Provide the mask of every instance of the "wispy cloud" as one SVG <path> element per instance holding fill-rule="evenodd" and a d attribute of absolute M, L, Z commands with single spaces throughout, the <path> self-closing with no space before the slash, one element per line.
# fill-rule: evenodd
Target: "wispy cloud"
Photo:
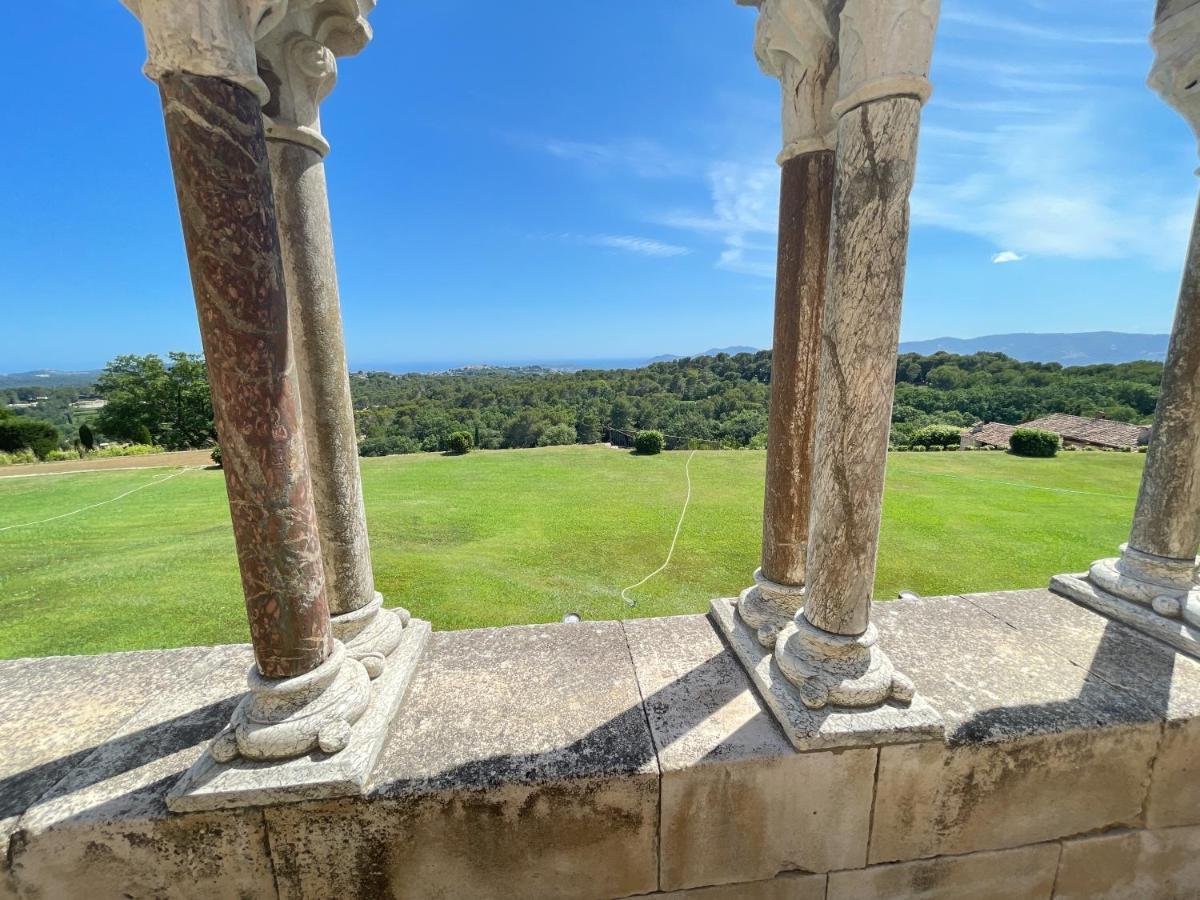
<path fill-rule="evenodd" d="M 586 141 L 516 134 L 505 136 L 511 144 L 544 153 L 554 158 L 574 163 L 597 173 L 616 170 L 629 172 L 641 178 L 674 178 L 696 174 L 696 165 L 685 156 L 672 152 L 656 141 L 643 138 L 619 138 L 602 141 Z"/>
<path fill-rule="evenodd" d="M 578 240 L 583 243 L 620 250 L 649 257 L 666 258 L 686 255 L 692 252 L 689 248 L 652 239 L 634 236 L 601 234 L 601 235 L 580 236 Z"/>
<path fill-rule="evenodd" d="M 992 256 L 991 260 L 993 264 L 1002 264 L 1019 262 L 1026 258 L 1013 251 L 1002 251 Z"/>
<path fill-rule="evenodd" d="M 773 238 L 777 230 L 779 169 L 772 165 L 754 165 L 731 162 L 718 162 L 710 165 L 707 176 L 710 190 L 711 210 L 701 214 L 677 211 L 658 218 L 659 223 L 675 228 L 719 237 L 723 246 L 716 263 L 718 267 L 729 271 L 772 279 L 775 274 L 775 243 Z"/>
<path fill-rule="evenodd" d="M 967 9 L 954 8 L 943 11 L 940 21 L 980 29 L 985 29 L 992 33 L 1001 32 L 1024 38 L 1046 41 L 1100 45 L 1144 45 L 1146 39 L 1142 36 L 1135 36 L 1092 32 L 1085 29 L 1056 28 Z"/>
<path fill-rule="evenodd" d="M 1165 268 L 1177 265 L 1186 242 L 1191 216 L 1191 199 L 1175 191 L 1154 172 L 1136 169 L 1086 112 L 1052 121 L 1003 126 L 981 133 L 987 137 L 967 167 L 952 149 L 946 162 L 941 159 L 943 148 L 936 135 L 923 147 L 923 175 L 912 198 L 913 223 L 935 226 L 987 239 L 1017 255 L 1053 256 L 1077 259 L 1141 259 Z"/>

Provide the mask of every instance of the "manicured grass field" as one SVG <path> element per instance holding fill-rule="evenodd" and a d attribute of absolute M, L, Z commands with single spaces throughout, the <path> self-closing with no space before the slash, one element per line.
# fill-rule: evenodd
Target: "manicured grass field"
<path fill-rule="evenodd" d="M 474 453 L 457 458 L 426 454 L 362 461 L 376 579 L 389 604 L 401 604 L 441 629 L 552 621 L 573 610 L 592 620 L 702 612 L 711 597 L 734 594 L 748 583 L 759 558 L 764 453 L 752 451 L 697 453 L 692 463 L 693 499 L 670 568 L 633 594 L 639 602 L 631 609 L 618 592 L 662 564 L 683 501 L 685 452 L 644 458 L 600 446 Z M 222 474 L 215 470 L 157 470 L 0 479 L 0 657 L 84 653 L 248 640 Z M 1114 552 L 1127 533 L 1144 456 L 1133 454 L 1067 453 L 1054 460 L 1029 460 L 991 452 L 891 455 L 876 594 L 886 598 L 905 588 L 930 595 L 1045 585 L 1053 573 L 1083 570 L 1094 558 Z"/>

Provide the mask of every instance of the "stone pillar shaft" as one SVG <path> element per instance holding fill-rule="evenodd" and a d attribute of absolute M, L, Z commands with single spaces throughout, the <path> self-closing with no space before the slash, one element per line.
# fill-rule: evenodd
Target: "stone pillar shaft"
<path fill-rule="evenodd" d="M 1198 209 L 1185 265 L 1177 309 L 1162 378 L 1161 388 L 1129 542 L 1130 547 L 1140 552 L 1171 559 L 1193 561 L 1200 546 L 1200 213 Z"/>
<path fill-rule="evenodd" d="M 318 531 L 303 435 L 299 393 L 291 357 L 287 309 L 275 211 L 259 100 L 248 88 L 217 77 L 168 72 L 158 75 L 169 147 L 210 383 L 250 629 L 259 673 L 270 679 L 307 674 L 326 660 L 333 650 Z"/>
<path fill-rule="evenodd" d="M 334 616 L 358 610 L 374 600 L 375 590 L 361 485 L 355 422 L 346 360 L 324 168 L 321 155 L 311 147 L 284 140 L 268 140 L 288 295 L 293 347 L 305 418 L 305 432 L 330 608 Z"/>
<path fill-rule="evenodd" d="M 765 580 L 789 586 L 805 585 L 814 427 L 818 389 L 818 368 L 834 176 L 834 152 L 823 150 L 788 159 L 782 165 L 777 269 L 761 571 Z"/>
<path fill-rule="evenodd" d="M 921 103 L 913 97 L 888 97 L 855 108 L 840 118 L 828 285 L 823 323 L 814 458 L 812 523 L 808 551 L 808 587 L 803 616 L 815 627 L 837 635 L 856 636 L 867 631 L 877 553 L 908 239 L 909 197 L 913 182 Z"/>

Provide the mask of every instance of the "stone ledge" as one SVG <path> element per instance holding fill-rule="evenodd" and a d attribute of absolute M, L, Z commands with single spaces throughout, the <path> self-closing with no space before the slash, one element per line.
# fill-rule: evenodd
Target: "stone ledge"
<path fill-rule="evenodd" d="M 97 895 L 317 897 L 335 891 L 368 895 L 486 897 L 497 884 L 522 897 L 612 898 L 658 891 L 685 897 L 776 897 L 780 871 L 832 872 L 828 884 L 872 884 L 885 871 L 933 874 L 975 856 L 1045 842 L 1098 840 L 1073 835 L 1148 823 L 1158 830 L 1111 847 L 1187 871 L 1176 851 L 1154 850 L 1156 840 L 1190 841 L 1196 815 L 1192 782 L 1200 730 L 1200 665 L 1044 590 L 877 604 L 874 612 L 885 648 L 946 718 L 948 741 L 798 754 L 791 748 L 718 632 L 703 616 L 468 631 L 433 635 L 379 760 L 367 798 L 172 815 L 165 794 L 219 729 L 242 692 L 250 655 L 245 646 L 0 663 L 1 726 L 5 743 L 0 796 L 10 809 L 11 882 L 0 876 L 0 897 Z M 817 874 L 792 876 L 794 893 L 825 881 Z"/>

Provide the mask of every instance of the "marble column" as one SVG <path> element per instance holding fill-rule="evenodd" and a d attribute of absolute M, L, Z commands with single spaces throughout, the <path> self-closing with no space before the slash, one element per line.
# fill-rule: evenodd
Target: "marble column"
<path fill-rule="evenodd" d="M 1188 249 L 1151 438 L 1128 543 L 1121 546 L 1121 556 L 1094 562 L 1086 576 L 1058 576 L 1051 587 L 1085 604 L 1161 638 L 1190 653 L 1200 656 L 1200 577 L 1196 553 L 1200 543 L 1200 215 L 1198 211 Z M 1160 0 L 1152 42 L 1157 54 L 1149 84 L 1188 121 L 1196 134 L 1200 135 L 1200 4 L 1193 0 Z"/>
<path fill-rule="evenodd" d="M 779 630 L 789 624 L 803 603 L 809 521 L 809 503 L 819 355 L 832 199 L 836 126 L 831 110 L 837 94 L 836 4 L 825 0 L 740 0 L 745 5 L 759 6 L 754 53 L 763 72 L 781 81 L 783 148 L 777 160 L 781 167 L 780 199 L 770 407 L 764 500 L 761 566 L 754 574 L 755 584 L 741 593 L 737 612 L 765 647 L 773 647 Z"/>
<path fill-rule="evenodd" d="M 938 10 L 937 0 L 745 0 L 761 7 L 756 45 L 765 68 L 783 73 L 785 125 L 776 329 L 763 560 L 757 584 L 737 600 L 713 599 L 709 612 L 794 748 L 804 751 L 942 740 L 945 722 L 881 651 L 869 617 L 896 357 L 908 229 L 908 197 L 912 186 L 920 107 L 931 91 L 927 76 Z M 808 123 L 805 141 L 788 138 L 788 121 Z"/>
<path fill-rule="evenodd" d="M 908 239 L 908 199 L 913 183 L 921 106 L 932 91 L 927 78 L 938 11 L 938 0 L 847 0 L 841 15 L 839 94 L 833 110 L 838 122 L 832 233 L 821 341 L 806 592 L 803 609 L 778 638 L 774 660 L 808 707 L 873 707 L 888 700 L 910 703 L 915 693 L 911 682 L 895 670 L 880 646 L 870 613 L 878 541 Z"/>
<path fill-rule="evenodd" d="M 255 73 L 253 39 L 279 20 L 276 4 L 230 0 L 177 4 L 167 0 L 143 0 L 129 3 L 142 22 L 149 54 L 145 72 L 158 83 L 209 378 L 256 665 L 249 675 L 250 692 L 210 751 L 218 758 L 276 759 L 296 756 L 318 748 L 334 753 L 346 745 L 353 725 L 366 709 L 370 691 L 367 673 L 332 636 L 316 518 L 303 435 L 300 400 L 292 363 L 281 257 L 260 106 L 267 93 Z"/>
<path fill-rule="evenodd" d="M 406 610 L 382 610 L 382 597 L 375 589 L 361 484 L 355 420 L 347 368 L 324 165 L 329 146 L 320 129 L 319 106 L 336 82 L 336 56 L 357 53 L 371 37 L 364 15 L 346 14 L 346 0 L 328 0 L 295 8 L 257 45 L 259 68 L 272 93 L 264 112 L 297 371 L 305 422 L 305 432 L 333 631 L 351 656 L 363 662 L 373 679 L 382 673 L 409 617 Z"/>

